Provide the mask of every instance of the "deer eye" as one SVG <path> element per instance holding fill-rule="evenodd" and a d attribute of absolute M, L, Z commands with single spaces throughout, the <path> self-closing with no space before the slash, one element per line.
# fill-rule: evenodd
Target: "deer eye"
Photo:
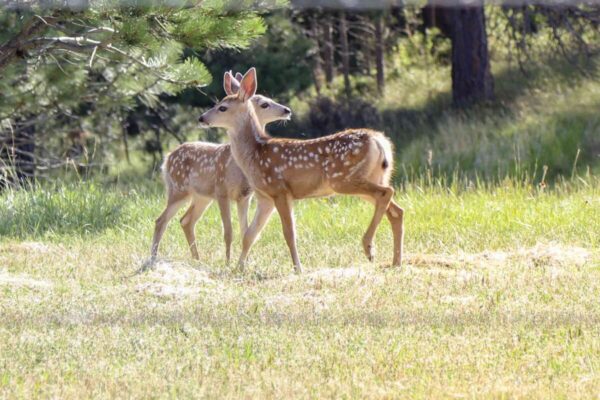
<path fill-rule="evenodd" d="M 227 111 L 228 108 L 225 106 L 221 106 L 217 109 L 221 112 L 223 112 Z"/>
<path fill-rule="evenodd" d="M 264 109 L 268 108 L 269 106 L 269 104 L 267 103 L 263 103 L 260 107 Z"/>

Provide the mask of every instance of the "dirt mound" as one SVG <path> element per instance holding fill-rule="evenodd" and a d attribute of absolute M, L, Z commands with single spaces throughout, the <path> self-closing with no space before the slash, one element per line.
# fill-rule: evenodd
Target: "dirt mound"
<path fill-rule="evenodd" d="M 197 297 L 210 291 L 220 288 L 221 285 L 210 277 L 208 272 L 193 268 L 183 263 L 179 263 L 164 261 L 158 261 L 154 266 L 145 273 L 139 275 L 144 281 L 135 286 L 137 291 L 145 292 L 160 297 L 167 297 L 182 298 Z"/>

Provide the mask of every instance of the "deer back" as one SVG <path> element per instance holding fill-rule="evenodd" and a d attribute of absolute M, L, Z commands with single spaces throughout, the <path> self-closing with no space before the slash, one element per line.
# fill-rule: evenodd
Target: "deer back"
<path fill-rule="evenodd" d="M 333 194 L 338 186 L 358 181 L 368 181 L 379 184 L 388 184 L 391 175 L 393 159 L 391 143 L 382 133 L 366 129 L 351 129 L 321 138 L 309 140 L 271 139 L 255 148 L 257 165 L 252 166 L 242 165 L 251 180 L 258 189 L 272 195 L 283 190 L 289 190 L 295 198 L 312 197 Z"/>

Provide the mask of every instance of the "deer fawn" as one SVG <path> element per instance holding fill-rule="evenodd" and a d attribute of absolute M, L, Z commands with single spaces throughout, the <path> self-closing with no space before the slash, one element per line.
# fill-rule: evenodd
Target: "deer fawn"
<path fill-rule="evenodd" d="M 240 227 L 243 236 L 248 226 L 247 215 L 252 190 L 246 178 L 231 156 L 231 148 L 229 144 L 217 144 L 202 142 L 192 142 L 182 144 L 166 157 L 162 169 L 167 195 L 167 206 L 156 222 L 151 251 L 151 261 L 156 258 L 160 241 L 168 223 L 179 209 L 191 198 L 192 202 L 180 221 L 194 260 L 199 258 L 195 235 L 195 225 L 205 210 L 215 198 L 218 202 L 223 226 L 227 262 L 230 258 L 232 231 L 230 209 L 230 200 L 236 201 Z M 251 100 L 255 107 L 258 120 L 263 131 L 266 124 L 278 120 L 288 120 L 292 114 L 290 109 L 264 96 L 254 95 Z M 234 77 L 226 88 L 227 95 L 233 95 L 239 89 L 239 83 Z"/>
<path fill-rule="evenodd" d="M 392 199 L 394 191 L 389 184 L 392 171 L 393 153 L 391 143 L 382 133 L 366 129 L 352 129 L 317 139 L 305 140 L 278 139 L 267 136 L 258 121 L 251 99 L 257 88 L 256 72 L 253 67 L 242 77 L 238 93 L 229 95 L 200 117 L 199 121 L 206 126 L 227 128 L 233 156 L 255 190 L 258 203 L 255 217 L 244 235 L 239 264 L 243 267 L 251 246 L 268 220 L 275 206 L 280 216 L 284 235 L 292 257 L 296 272 L 301 272 L 302 268 L 296 247 L 294 219 L 292 210 L 293 200 L 311 197 L 326 196 L 336 193 L 356 195 L 375 204 L 375 213 L 362 240 L 363 248 L 369 260 L 373 259 L 373 235 L 385 213 L 390 221 L 394 237 L 393 265 L 401 265 L 403 238 L 403 210 Z M 228 89 L 234 82 L 230 72 L 224 75 L 224 86 Z"/>

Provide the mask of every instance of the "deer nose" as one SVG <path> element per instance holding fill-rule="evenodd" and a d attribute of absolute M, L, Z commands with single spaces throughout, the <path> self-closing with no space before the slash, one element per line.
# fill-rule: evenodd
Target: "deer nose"
<path fill-rule="evenodd" d="M 198 120 L 199 120 L 200 123 L 204 123 L 204 117 L 202 116 L 200 116 Z"/>
<path fill-rule="evenodd" d="M 286 107 L 284 109 L 284 114 L 291 114 L 291 109 Z"/>

